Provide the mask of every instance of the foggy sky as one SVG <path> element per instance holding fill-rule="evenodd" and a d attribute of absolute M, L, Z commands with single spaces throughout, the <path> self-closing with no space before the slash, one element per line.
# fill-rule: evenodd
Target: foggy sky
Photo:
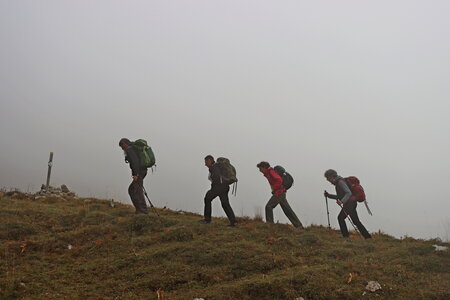
<path fill-rule="evenodd" d="M 449 179 L 450 123 L 448 116 L 450 105 L 450 3 L 446 1 L 189 1 L 0 1 L 0 135 L 2 146 L 0 153 L 0 187 L 37 191 L 45 181 L 49 151 L 55 152 L 52 185 L 66 184 L 80 196 L 91 196 L 131 203 L 127 194 L 131 173 L 117 142 L 123 137 L 148 140 L 156 153 L 157 171 L 146 178 L 145 184 L 155 205 L 202 213 L 204 195 L 209 186 L 203 159 L 207 154 L 228 157 L 237 169 L 239 182 L 237 197 L 230 197 L 235 214 L 252 216 L 263 209 L 270 196 L 269 184 L 255 166 L 261 159 L 284 166 L 294 177 L 295 185 L 288 193 L 288 200 L 304 225 L 327 223 L 323 190 L 335 191 L 322 175 L 327 168 L 334 168 L 343 176 L 356 175 L 362 180 L 374 216 L 369 217 L 362 204 L 358 209 L 361 220 L 371 232 L 381 230 L 392 235 L 450 239 Z M 333 227 L 337 228 L 338 206 L 330 201 L 330 215 Z M 213 216 L 225 216 L 217 198 L 213 203 Z M 276 220 L 288 222 L 278 206 L 274 211 Z"/>

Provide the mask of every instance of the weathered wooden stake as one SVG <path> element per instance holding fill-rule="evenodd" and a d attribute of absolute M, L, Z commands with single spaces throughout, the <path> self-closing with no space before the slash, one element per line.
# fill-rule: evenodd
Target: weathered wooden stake
<path fill-rule="evenodd" d="M 50 178 L 52 165 L 53 157 L 53 152 L 50 152 L 50 155 L 48 165 L 48 172 L 47 176 L 46 189 L 48 190 L 50 182 Z"/>

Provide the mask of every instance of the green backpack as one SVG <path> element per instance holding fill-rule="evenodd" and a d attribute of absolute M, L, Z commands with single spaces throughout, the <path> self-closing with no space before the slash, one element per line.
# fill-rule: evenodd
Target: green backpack
<path fill-rule="evenodd" d="M 155 160 L 155 156 L 150 146 L 148 146 L 147 141 L 146 141 L 142 139 L 135 140 L 137 141 L 132 142 L 132 145 L 138 150 L 140 158 L 141 166 L 146 168 L 150 168 L 154 166 L 156 162 Z"/>
<path fill-rule="evenodd" d="M 236 175 L 236 170 L 234 166 L 230 163 L 229 159 L 222 157 L 218 157 L 216 163 L 219 167 L 221 172 L 221 176 L 223 181 L 230 185 L 238 181 Z"/>

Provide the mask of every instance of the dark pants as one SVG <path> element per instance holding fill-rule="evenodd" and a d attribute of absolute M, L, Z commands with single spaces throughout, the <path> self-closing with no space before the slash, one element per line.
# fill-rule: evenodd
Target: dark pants
<path fill-rule="evenodd" d="M 211 222 L 212 207 L 212 200 L 219 196 L 221 203 L 222 207 L 226 214 L 231 224 L 236 223 L 235 216 L 230 204 L 228 195 L 229 189 L 229 185 L 222 185 L 224 186 L 212 187 L 206 194 L 204 200 L 205 205 L 204 210 L 204 218 L 206 222 Z"/>
<path fill-rule="evenodd" d="M 284 193 L 278 196 L 273 195 L 270 199 L 265 208 L 266 218 L 266 222 L 270 223 L 274 223 L 273 216 L 273 208 L 275 208 L 279 203 L 281 207 L 281 208 L 292 224 L 296 227 L 303 228 L 302 224 L 292 209 L 287 201 L 286 195 L 286 191 Z"/>
<path fill-rule="evenodd" d="M 148 211 L 145 199 L 143 188 L 143 178 L 144 180 L 146 174 L 144 174 L 139 176 L 137 181 L 133 180 L 128 189 L 128 192 L 130 196 L 132 202 L 136 210 L 135 214 L 148 214 Z"/>
<path fill-rule="evenodd" d="M 365 238 L 371 238 L 371 236 L 359 219 L 356 208 L 357 206 L 357 201 L 347 201 L 347 202 L 343 207 L 341 211 L 338 216 L 338 220 L 341 232 L 344 237 L 348 237 L 350 235 L 349 234 L 345 220 L 347 216 L 348 215 L 351 219 L 356 227 L 357 227 L 359 231 L 363 236 Z"/>

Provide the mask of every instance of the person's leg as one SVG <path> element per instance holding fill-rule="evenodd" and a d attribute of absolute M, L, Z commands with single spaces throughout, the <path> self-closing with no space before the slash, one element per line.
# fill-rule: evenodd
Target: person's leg
<path fill-rule="evenodd" d="M 342 208 L 338 216 L 338 221 L 340 228 L 341 234 L 342 232 L 343 237 L 349 237 L 349 234 L 345 220 L 346 216 L 347 217 L 343 209 Z"/>
<path fill-rule="evenodd" d="M 134 195 L 135 191 L 134 193 L 135 187 L 135 181 L 132 181 L 129 186 L 128 191 L 128 193 L 132 202 L 132 203 L 136 210 L 135 212 L 137 213 L 137 204 L 135 202 Z"/>
<path fill-rule="evenodd" d="M 286 193 L 283 193 L 281 196 L 280 205 L 283 211 L 293 225 L 298 228 L 303 228 L 303 226 L 302 224 L 295 213 L 290 206 L 286 198 Z"/>
<path fill-rule="evenodd" d="M 348 201 L 351 202 L 348 206 L 347 212 L 354 224 L 365 239 L 371 238 L 371 236 L 370 234 L 364 226 L 359 219 L 356 208 L 357 208 L 357 202 L 355 201 Z"/>
<path fill-rule="evenodd" d="M 235 216 L 234 212 L 229 202 L 228 191 L 229 193 L 229 187 L 227 186 L 219 196 L 222 206 L 229 220 L 231 225 L 233 225 L 236 223 Z"/>
<path fill-rule="evenodd" d="M 143 178 L 141 177 L 139 177 L 137 183 L 136 192 L 137 204 L 139 208 L 139 212 L 137 213 L 148 214 L 148 209 L 146 204 L 145 199 L 143 188 Z"/>
<path fill-rule="evenodd" d="M 218 196 L 211 188 L 206 194 L 204 198 L 204 205 L 205 203 L 204 210 L 204 220 L 208 223 L 212 222 L 211 221 L 212 209 L 212 200 Z"/>
<path fill-rule="evenodd" d="M 145 198 L 143 190 L 143 180 L 140 176 L 137 181 L 134 181 L 130 184 L 129 189 L 129 194 L 133 204 L 135 206 L 136 210 L 136 214 L 148 214 L 148 210 L 145 202 Z"/>
<path fill-rule="evenodd" d="M 280 200 L 278 196 L 273 195 L 268 202 L 265 207 L 266 221 L 268 223 L 274 223 L 273 214 L 273 208 L 274 208 L 278 205 Z"/>

